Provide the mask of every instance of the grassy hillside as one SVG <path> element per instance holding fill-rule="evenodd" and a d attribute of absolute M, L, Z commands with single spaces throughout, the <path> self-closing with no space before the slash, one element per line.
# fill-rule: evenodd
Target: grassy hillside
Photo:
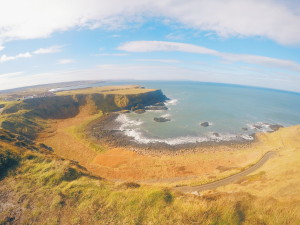
<path fill-rule="evenodd" d="M 71 161 L 62 159 L 45 150 L 38 150 L 32 151 L 14 146 L 14 142 L 8 143 L 4 141 L 0 149 L 1 169 L 6 168 L 7 172 L 0 182 L 0 224 L 173 224 L 281 224 L 298 224 L 300 217 L 299 205 L 295 202 L 280 202 L 272 198 L 258 198 L 244 192 L 232 193 L 213 193 L 202 196 L 182 195 L 165 188 L 154 187 L 132 183 L 121 183 L 115 184 L 97 177 L 93 177 L 83 168 Z"/>
<path fill-rule="evenodd" d="M 299 166 L 300 126 L 285 128 L 271 134 L 258 134 L 256 142 L 245 146 L 214 146 L 183 154 L 165 155 L 144 155 L 127 149 L 113 148 L 88 138 L 85 133 L 86 126 L 92 121 L 101 117 L 103 113 L 131 107 L 141 103 L 148 104 L 166 99 L 160 90 L 150 90 L 137 88 L 133 86 L 117 90 L 113 87 L 98 91 L 87 89 L 66 93 L 53 97 L 27 100 L 8 104 L 0 116 L 0 122 L 5 129 L 0 129 L 0 224 L 149 224 L 247 224 L 251 225 L 274 224 L 300 224 L 300 191 Z M 238 172 L 256 162 L 266 151 L 273 151 L 277 154 L 257 171 L 232 184 L 212 190 L 202 192 L 199 196 L 191 194 L 184 194 L 174 191 L 173 187 L 177 185 L 197 185 L 219 179 Z"/>

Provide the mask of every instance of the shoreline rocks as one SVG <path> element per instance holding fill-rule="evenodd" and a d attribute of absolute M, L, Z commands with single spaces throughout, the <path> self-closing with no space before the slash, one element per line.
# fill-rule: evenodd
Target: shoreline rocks
<path fill-rule="evenodd" d="M 133 112 L 139 114 L 145 113 L 147 111 L 144 109 L 136 109 L 138 110 L 134 110 Z"/>
<path fill-rule="evenodd" d="M 166 122 L 171 121 L 171 119 L 164 117 L 155 117 L 154 120 L 156 122 Z"/>
<path fill-rule="evenodd" d="M 202 122 L 200 125 L 203 127 L 207 127 L 210 126 L 209 122 Z"/>
<path fill-rule="evenodd" d="M 201 151 L 205 148 L 214 148 L 214 146 L 240 146 L 242 147 L 251 143 L 255 141 L 255 137 L 253 133 L 253 140 L 246 140 L 224 141 L 210 141 L 204 142 L 186 143 L 175 145 L 170 145 L 166 143 L 162 142 L 158 142 L 142 143 L 136 142 L 133 137 L 127 135 L 122 131 L 119 128 L 122 124 L 115 119 L 121 114 L 117 113 L 111 113 L 92 122 L 87 128 L 86 132 L 87 136 L 93 138 L 97 142 L 101 144 L 105 144 L 114 147 L 124 147 L 130 150 L 138 152 L 144 154 L 152 154 L 156 155 L 167 154 L 178 154 L 190 152 Z"/>
<path fill-rule="evenodd" d="M 277 129 L 284 127 L 282 125 L 276 124 L 274 125 L 269 125 L 269 127 L 273 132 L 279 130 Z"/>
<path fill-rule="evenodd" d="M 149 110 L 167 110 L 169 109 L 165 106 L 159 106 L 153 105 L 155 106 L 147 106 L 146 109 Z"/>

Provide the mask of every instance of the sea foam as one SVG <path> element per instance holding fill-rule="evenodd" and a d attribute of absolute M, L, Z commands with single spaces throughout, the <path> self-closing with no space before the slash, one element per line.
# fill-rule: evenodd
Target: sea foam
<path fill-rule="evenodd" d="M 168 106 L 169 105 L 176 105 L 178 103 L 178 99 L 171 99 L 167 101 L 164 103 Z"/>
<path fill-rule="evenodd" d="M 235 135 L 237 134 L 226 134 L 218 133 L 218 136 L 216 136 L 211 131 L 208 135 L 198 136 L 182 136 L 178 137 L 161 139 L 162 138 L 150 138 L 145 136 L 139 126 L 144 122 L 137 120 L 133 120 L 129 118 L 124 114 L 120 114 L 115 120 L 121 124 L 119 128 L 127 137 L 132 137 L 134 141 L 141 144 L 158 143 L 165 143 L 169 145 L 176 145 L 196 143 L 200 143 L 214 141 L 212 142 L 230 141 L 234 141 L 253 140 L 253 137 L 243 134 Z M 162 115 L 169 118 L 170 114 Z"/>

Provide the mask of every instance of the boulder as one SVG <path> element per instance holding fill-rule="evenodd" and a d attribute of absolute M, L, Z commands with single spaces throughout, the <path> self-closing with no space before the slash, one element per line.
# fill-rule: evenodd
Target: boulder
<path fill-rule="evenodd" d="M 145 113 L 145 110 L 143 109 L 137 109 L 139 110 L 135 110 L 134 113 L 140 114 Z"/>
<path fill-rule="evenodd" d="M 155 116 L 154 121 L 159 122 L 165 122 L 172 121 L 168 118 L 162 117 L 156 117 Z"/>
<path fill-rule="evenodd" d="M 282 125 L 276 124 L 274 125 L 269 125 L 269 128 L 273 131 L 277 131 L 278 129 L 284 127 Z"/>
<path fill-rule="evenodd" d="M 132 112 L 133 111 L 141 109 L 144 109 L 144 105 L 142 104 L 138 104 L 131 108 Z"/>
<path fill-rule="evenodd" d="M 162 102 L 157 102 L 159 103 L 155 103 L 154 106 L 164 106 L 166 105 Z"/>
<path fill-rule="evenodd" d="M 204 127 L 208 127 L 210 125 L 209 122 L 202 122 L 200 125 Z"/>
<path fill-rule="evenodd" d="M 169 109 L 165 106 L 157 106 L 153 105 L 155 106 L 149 106 L 145 109 L 150 110 L 167 110 Z"/>
<path fill-rule="evenodd" d="M 244 127 L 243 126 L 242 130 L 247 131 L 249 129 Z"/>
<path fill-rule="evenodd" d="M 213 135 L 217 137 L 220 137 L 220 134 L 216 132 L 214 132 Z"/>
<path fill-rule="evenodd" d="M 252 126 L 256 129 L 260 129 L 259 130 L 263 128 L 261 125 L 254 125 Z"/>

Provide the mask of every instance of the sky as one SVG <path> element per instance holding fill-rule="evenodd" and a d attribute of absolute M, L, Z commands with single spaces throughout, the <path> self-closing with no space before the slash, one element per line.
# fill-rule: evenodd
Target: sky
<path fill-rule="evenodd" d="M 0 0 L 0 90 L 31 85 L 78 80 L 191 80 L 207 82 L 228 83 L 277 89 L 300 92 L 300 0 L 157 0 L 25 0 Z"/>

